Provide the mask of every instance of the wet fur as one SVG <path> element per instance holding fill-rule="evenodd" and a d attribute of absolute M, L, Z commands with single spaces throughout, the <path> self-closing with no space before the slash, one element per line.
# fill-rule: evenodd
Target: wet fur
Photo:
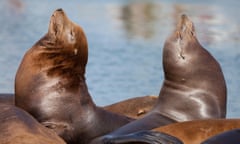
<path fill-rule="evenodd" d="M 166 40 L 163 51 L 163 65 L 165 77 L 159 96 L 158 101 L 154 108 L 142 118 L 125 125 L 118 129 L 103 137 L 112 137 L 116 138 L 133 133 L 134 132 L 145 130 L 149 130 L 176 122 L 190 121 L 200 119 L 221 118 L 225 118 L 226 114 L 226 86 L 223 74 L 220 66 L 213 56 L 201 46 L 196 37 L 194 26 L 193 24 L 186 15 L 182 15 L 176 28 L 172 35 Z M 180 133 L 180 129 L 175 133 Z M 125 142 L 128 142 L 127 138 Z"/>
<path fill-rule="evenodd" d="M 103 110 L 95 105 L 88 91 L 87 85 L 85 81 L 85 72 L 88 59 L 88 49 L 87 40 L 82 28 L 68 19 L 66 15 L 62 9 L 58 9 L 53 14 L 50 21 L 48 33 L 35 44 L 32 48 L 27 51 L 17 72 L 15 82 L 15 101 L 16 105 L 22 108 L 31 114 L 40 122 L 45 126 L 52 129 L 68 143 L 74 144 L 77 143 L 87 143 L 94 138 L 105 134 L 133 120 L 132 119 Z"/>

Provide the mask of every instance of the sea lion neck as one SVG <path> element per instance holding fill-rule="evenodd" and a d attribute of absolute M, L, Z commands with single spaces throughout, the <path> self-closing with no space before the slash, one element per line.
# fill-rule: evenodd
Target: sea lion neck
<path fill-rule="evenodd" d="M 35 57 L 33 58 L 34 64 L 39 70 L 45 73 L 47 77 L 51 77 L 52 78 L 56 77 L 63 80 L 67 79 L 68 84 L 65 84 L 70 88 L 76 88 L 81 86 L 80 83 L 85 83 L 85 66 L 81 60 L 83 60 L 78 56 L 80 55 L 76 55 L 64 47 L 66 46 L 60 44 L 56 45 L 49 41 L 48 37 L 45 36 L 45 37 L 38 42 L 34 48 Z"/>

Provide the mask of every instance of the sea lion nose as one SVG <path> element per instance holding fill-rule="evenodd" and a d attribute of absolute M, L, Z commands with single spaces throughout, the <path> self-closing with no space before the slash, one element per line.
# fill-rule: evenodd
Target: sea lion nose
<path fill-rule="evenodd" d="M 55 11 L 64 11 L 62 10 L 64 9 L 60 8 Z"/>

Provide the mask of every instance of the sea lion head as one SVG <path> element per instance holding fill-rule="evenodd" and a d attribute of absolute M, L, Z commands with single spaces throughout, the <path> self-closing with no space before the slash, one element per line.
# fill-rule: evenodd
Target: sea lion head
<path fill-rule="evenodd" d="M 185 79 L 181 76 L 189 73 L 188 69 L 192 69 L 190 67 L 192 63 L 192 61 L 194 57 L 194 49 L 198 49 L 198 47 L 201 47 L 196 37 L 196 34 L 193 22 L 189 20 L 189 19 L 186 15 L 182 15 L 177 25 L 175 30 L 171 35 L 166 41 L 164 46 L 163 59 L 163 65 L 165 73 L 165 77 L 168 79 L 180 81 L 184 81 Z"/>
<path fill-rule="evenodd" d="M 165 77 L 168 80 L 174 81 L 178 83 L 191 85 L 194 87 L 202 87 L 201 82 L 211 83 L 211 79 L 210 75 L 213 75 L 213 80 L 219 78 L 220 82 L 225 86 L 225 81 L 219 64 L 216 60 L 199 42 L 197 38 L 195 28 L 193 23 L 187 16 L 183 14 L 180 19 L 174 31 L 166 41 L 164 46 L 163 53 L 163 65 Z"/>
<path fill-rule="evenodd" d="M 87 39 L 81 27 L 70 20 L 62 9 L 61 8 L 54 11 L 54 12 L 51 17 L 49 25 L 48 33 L 47 34 L 54 43 L 55 41 L 55 48 L 57 44 L 58 46 L 62 45 L 64 49 L 69 51 L 69 54 L 75 55 L 79 57 L 79 62 L 81 62 L 82 67 L 86 68 L 85 67 L 87 63 L 88 57 L 88 50 Z"/>
<path fill-rule="evenodd" d="M 62 87 L 71 89 L 78 89 L 80 81 L 84 81 L 85 77 L 85 71 L 88 59 L 88 48 L 87 39 L 82 28 L 77 24 L 76 24 L 70 20 L 62 9 L 58 9 L 53 12 L 51 17 L 47 34 L 41 39 L 25 54 L 25 58 L 22 62 L 24 66 L 28 63 L 32 64 L 31 69 L 35 70 L 30 73 L 34 76 L 31 76 L 32 80 L 37 81 L 32 78 L 39 79 L 47 79 L 46 81 L 49 85 L 49 78 L 53 79 L 55 78 L 58 82 L 60 78 L 61 80 L 60 84 L 64 83 Z M 26 74 L 23 72 L 19 72 L 16 74 Z M 34 88 L 40 86 L 33 85 Z M 31 59 L 27 62 L 25 59 Z M 43 84 L 37 83 L 37 85 L 41 85 Z"/>

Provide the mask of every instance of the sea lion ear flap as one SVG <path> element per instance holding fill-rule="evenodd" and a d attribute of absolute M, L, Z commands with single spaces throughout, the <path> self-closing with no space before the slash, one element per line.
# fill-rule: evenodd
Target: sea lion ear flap
<path fill-rule="evenodd" d="M 63 134 L 64 132 L 65 131 L 71 129 L 71 128 L 68 123 L 62 122 L 54 122 L 50 121 L 52 122 L 42 122 L 41 124 L 46 127 L 53 130 L 59 135 L 59 134 Z"/>

